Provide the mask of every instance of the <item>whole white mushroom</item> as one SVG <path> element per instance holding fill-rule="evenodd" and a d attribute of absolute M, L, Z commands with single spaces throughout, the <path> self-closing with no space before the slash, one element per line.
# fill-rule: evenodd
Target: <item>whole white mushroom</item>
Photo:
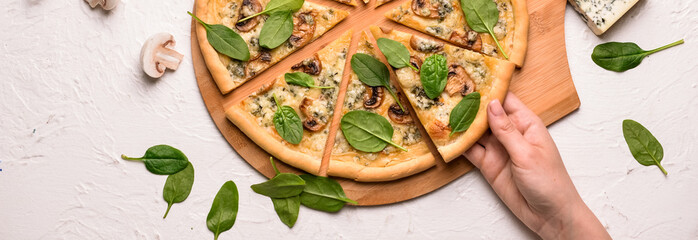
<path fill-rule="evenodd" d="M 98 5 L 99 5 L 105 10 L 110 10 L 116 7 L 119 2 L 119 0 L 84 0 L 93 8 L 94 8 Z"/>
<path fill-rule="evenodd" d="M 181 62 L 183 57 L 183 55 L 172 49 L 176 43 L 173 36 L 168 33 L 159 33 L 150 37 L 144 44 L 141 50 L 141 64 L 144 72 L 149 76 L 155 78 L 160 78 L 164 73 L 166 69 L 176 70 Z"/>

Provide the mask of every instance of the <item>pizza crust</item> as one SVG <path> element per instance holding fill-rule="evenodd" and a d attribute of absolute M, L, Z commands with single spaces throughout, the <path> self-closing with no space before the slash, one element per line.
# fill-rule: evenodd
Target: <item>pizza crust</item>
<path fill-rule="evenodd" d="M 242 105 L 240 104 L 230 108 L 226 112 L 227 118 L 232 122 L 254 142 L 268 153 L 286 163 L 314 175 L 318 175 L 319 173 L 321 158 L 300 152 L 290 147 L 288 143 L 283 140 L 278 134 L 268 134 L 267 130 L 257 124 L 257 120 L 251 117 L 249 113 L 243 109 Z"/>
<path fill-rule="evenodd" d="M 436 162 L 434 157 L 428 149 L 427 150 L 426 154 L 418 156 L 408 161 L 402 162 L 398 164 L 385 166 L 386 167 L 367 167 L 351 162 L 350 156 L 336 157 L 330 163 L 328 169 L 328 175 L 352 179 L 356 181 L 365 182 L 370 182 L 389 181 L 409 176 L 421 172 L 434 166 Z M 408 149 L 412 151 L 417 149 Z"/>
<path fill-rule="evenodd" d="M 527 0 L 511 0 L 514 7 L 515 30 L 514 32 L 513 43 L 514 48 L 512 50 L 509 54 L 509 60 L 515 64 L 519 67 L 523 66 L 527 50 L 528 39 L 529 19 L 527 4 Z"/>
<path fill-rule="evenodd" d="M 234 83 L 224 64 L 221 62 L 224 58 L 212 47 L 208 41 L 206 30 L 203 25 L 196 23 L 195 25 L 197 37 L 202 54 L 208 69 L 221 92 L 225 94 L 231 91 L 234 87 Z M 195 15 L 205 22 L 211 23 L 215 13 L 210 13 L 208 5 L 211 4 L 211 0 L 196 0 L 195 7 Z"/>

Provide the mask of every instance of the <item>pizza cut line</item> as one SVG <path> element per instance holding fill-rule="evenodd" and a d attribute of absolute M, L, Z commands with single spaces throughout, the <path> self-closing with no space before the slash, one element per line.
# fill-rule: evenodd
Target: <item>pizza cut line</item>
<path fill-rule="evenodd" d="M 347 31 L 330 43 L 295 64 L 286 73 L 302 72 L 309 75 L 317 85 L 330 88 L 317 88 L 288 84 L 282 73 L 272 80 L 253 77 L 324 34 L 348 16 L 349 12 L 306 1 L 300 10 L 294 13 L 294 35 L 298 24 L 307 24 L 301 27 L 312 31 L 303 36 L 290 39 L 276 49 L 264 49 L 258 46 L 259 32 L 267 17 L 263 15 L 256 17 L 256 25 L 236 24 L 237 20 L 260 11 L 256 4 L 264 6 L 269 0 L 197 0 L 195 12 L 207 23 L 226 25 L 242 36 L 250 49 L 251 60 L 244 62 L 231 59 L 215 51 L 206 40 L 206 30 L 197 24 L 197 36 L 207 66 L 223 95 L 252 79 L 264 83 L 258 90 L 243 97 L 241 101 L 226 105 L 225 116 L 259 146 L 279 160 L 312 174 L 324 174 L 366 182 L 390 181 L 410 176 L 434 167 L 439 156 L 448 162 L 459 156 L 480 138 L 488 128 L 486 116 L 486 105 L 493 99 L 504 100 L 512 75 L 523 56 L 515 52 L 526 49 L 526 41 L 512 40 L 516 36 L 527 35 L 527 18 L 520 17 L 522 10 L 518 8 L 523 0 L 492 0 L 500 6 L 500 23 L 506 30 L 502 41 L 511 57 L 508 61 L 495 51 L 487 53 L 488 34 L 477 34 L 481 49 L 423 31 L 441 40 L 426 39 L 410 33 L 369 25 L 354 38 L 355 49 L 351 48 L 353 31 Z M 389 144 L 380 151 L 372 153 L 361 151 L 351 146 L 340 129 L 340 117 L 351 111 L 367 111 L 386 119 L 393 130 L 392 141 L 408 151 L 400 150 Z M 403 95 L 402 110 L 384 87 L 371 87 L 361 81 L 351 67 L 349 60 L 355 53 L 364 53 L 377 59 L 390 69 L 390 89 Z M 445 90 L 434 100 L 426 96 L 420 78 L 419 69 L 426 58 L 437 54 L 445 57 L 448 68 Z M 284 106 L 289 106 L 297 113 L 304 124 L 300 143 L 292 144 L 284 140 L 275 129 L 273 116 L 277 108 L 274 97 Z M 464 132 L 450 133 L 449 116 L 456 104 L 467 95 L 474 92 L 480 93 L 480 106 L 472 124 Z M 410 64 L 418 70 L 409 67 L 395 68 L 388 64 L 375 42 L 378 38 L 386 38 L 399 42 L 410 52 Z M 426 10 L 419 15 L 405 11 L 404 7 L 421 0 L 392 0 L 404 2 L 396 9 L 387 11 L 385 17 L 422 32 L 414 23 L 422 23 Z M 452 20 L 463 16 L 462 13 L 440 16 L 443 29 L 454 24 L 452 34 L 468 33 L 467 23 Z M 403 11 L 401 20 L 393 19 L 397 10 Z M 439 151 L 430 151 L 427 142 L 432 142 Z M 430 0 L 443 5 L 449 0 Z M 452 6 L 459 7 L 458 2 L 451 2 Z M 514 21 L 509 18 L 518 15 Z M 233 94 L 247 94 L 238 91 Z"/>

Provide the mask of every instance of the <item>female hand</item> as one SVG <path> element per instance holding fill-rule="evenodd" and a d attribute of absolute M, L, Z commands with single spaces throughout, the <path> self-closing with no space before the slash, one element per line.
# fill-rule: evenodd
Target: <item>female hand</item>
<path fill-rule="evenodd" d="M 555 144 L 542 121 L 513 94 L 509 92 L 503 107 L 497 99 L 489 102 L 487 112 L 491 133 L 487 133 L 470 149 L 463 154 L 475 165 L 505 204 L 523 223 L 544 239 L 611 239 L 605 229 L 585 204 L 576 190 L 568 174 Z"/>

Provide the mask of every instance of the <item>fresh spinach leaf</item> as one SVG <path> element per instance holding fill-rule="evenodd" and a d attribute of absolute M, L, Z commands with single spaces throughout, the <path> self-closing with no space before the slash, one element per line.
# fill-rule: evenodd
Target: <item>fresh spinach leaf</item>
<path fill-rule="evenodd" d="M 276 12 L 285 11 L 289 11 L 293 12 L 297 11 L 301 8 L 304 3 L 304 0 L 272 0 L 266 5 L 264 10 L 258 13 L 249 16 L 238 21 L 238 22 L 242 22 L 262 14 L 272 14 Z"/>
<path fill-rule="evenodd" d="M 393 90 L 390 84 L 390 75 L 389 71 L 385 65 L 375 58 L 369 55 L 361 53 L 357 53 L 352 56 L 351 63 L 352 70 L 356 73 L 360 81 L 367 85 L 374 87 L 382 86 L 388 91 L 404 112 L 405 110 Z"/>
<path fill-rule="evenodd" d="M 294 196 L 283 198 L 271 198 L 275 210 L 278 216 L 282 222 L 290 228 L 293 227 L 298 217 L 300 205 L 300 192 Z M 272 157 L 270 157 L 270 161 L 273 168 L 275 172 L 277 177 L 281 174 L 276 165 Z M 294 176 L 301 178 L 295 175 Z"/>
<path fill-rule="evenodd" d="M 299 195 L 303 190 L 305 186 L 305 182 L 301 178 L 294 174 L 288 173 L 280 173 L 271 179 L 265 182 L 257 184 L 252 185 L 251 187 L 256 193 L 270 197 L 275 198 L 285 198 Z"/>
<path fill-rule="evenodd" d="M 326 86 L 316 86 L 315 83 L 314 79 L 309 75 L 303 72 L 295 72 L 291 73 L 286 73 L 284 76 L 285 81 L 289 84 L 312 88 L 316 88 L 327 89 L 332 88 L 334 87 Z"/>
<path fill-rule="evenodd" d="M 387 59 L 390 65 L 396 68 L 412 67 L 411 68 L 416 71 L 420 71 L 410 63 L 410 54 L 408 49 L 401 43 L 392 39 L 382 38 L 377 39 L 377 44 L 380 50 Z"/>
<path fill-rule="evenodd" d="M 207 39 L 212 47 L 217 51 L 234 59 L 242 61 L 248 61 L 250 57 L 249 49 L 246 43 L 242 37 L 226 26 L 218 24 L 214 25 L 209 25 L 190 12 L 187 13 L 204 26 L 207 33 Z"/>
<path fill-rule="evenodd" d="M 627 119 L 623 121 L 623 132 L 625 140 L 634 158 L 641 164 L 645 166 L 656 165 L 666 175 L 668 174 L 661 164 L 664 154 L 662 145 L 659 142 L 652 134 L 652 133 L 639 123 L 633 120 Z"/>
<path fill-rule="evenodd" d="M 447 61 L 444 55 L 436 54 L 431 56 L 427 57 L 422 65 L 420 73 L 420 80 L 424 88 L 425 93 L 430 99 L 434 99 L 440 96 L 444 90 L 447 84 L 448 70 Z"/>
<path fill-rule="evenodd" d="M 235 222 L 238 210 L 239 200 L 239 196 L 237 188 L 233 181 L 228 181 L 222 185 L 222 186 L 215 197 L 211 208 L 207 217 L 207 228 L 214 233 L 214 240 L 218 239 L 219 234 L 232 228 Z"/>
<path fill-rule="evenodd" d="M 300 118 L 293 108 L 289 106 L 281 106 L 274 93 L 273 97 L 277 107 L 277 109 L 273 116 L 273 121 L 275 128 L 277 132 L 283 139 L 292 144 L 298 144 L 301 142 L 303 135 L 303 129 L 302 122 Z"/>
<path fill-rule="evenodd" d="M 449 119 L 449 124 L 452 130 L 449 136 L 452 136 L 454 133 L 459 132 L 466 131 L 470 126 L 473 122 L 479 110 L 481 100 L 481 96 L 478 92 L 474 92 L 465 96 L 454 108 L 451 112 Z"/>
<path fill-rule="evenodd" d="M 384 117 L 372 112 L 357 110 L 346 113 L 342 118 L 340 124 L 341 130 L 347 141 L 351 146 L 361 151 L 368 152 L 378 152 L 384 149 L 389 144 L 394 146 L 404 151 L 407 151 L 407 149 L 391 141 L 394 130 L 391 124 Z"/>
<path fill-rule="evenodd" d="M 467 22 L 471 29 L 479 33 L 489 33 L 502 53 L 505 58 L 509 59 L 508 55 L 505 53 L 493 31 L 494 27 L 499 20 L 499 11 L 496 4 L 493 0 L 460 0 L 462 10 L 465 16 Z"/>
<path fill-rule="evenodd" d="M 598 45 L 595 47 L 591 56 L 592 60 L 599 66 L 605 69 L 618 72 L 623 72 L 636 67 L 640 64 L 645 57 L 652 54 L 680 44 L 684 43 L 683 39 L 678 41 L 656 49 L 648 51 L 642 49 L 634 43 L 628 42 L 610 42 Z"/>
<path fill-rule="evenodd" d="M 163 198 L 168 204 L 166 212 L 163 218 L 166 218 L 173 204 L 183 202 L 189 195 L 192 189 L 194 181 L 194 170 L 193 166 L 190 162 L 185 169 L 177 173 L 170 175 L 167 179 L 164 186 L 163 193 Z"/>
<path fill-rule="evenodd" d="M 294 226 L 299 214 L 299 209 L 301 204 L 300 195 L 290 197 L 286 198 L 271 198 L 272 202 L 273 202 L 274 208 L 280 220 L 291 229 Z"/>
<path fill-rule="evenodd" d="M 282 44 L 289 39 L 293 32 L 293 20 L 291 11 L 279 11 L 271 14 L 264 24 L 261 30 L 259 38 L 259 42 L 260 46 L 268 49 L 272 49 L 277 47 Z"/>
<path fill-rule="evenodd" d="M 303 205 L 310 208 L 322 211 L 331 212 L 338 212 L 347 203 L 357 204 L 357 202 L 348 198 L 347 198 L 341 185 L 336 181 L 326 177 L 322 177 L 306 174 L 299 176 L 306 182 L 306 186 L 300 196 L 300 200 Z"/>
<path fill-rule="evenodd" d="M 186 168 L 189 163 L 188 158 L 179 150 L 173 147 L 166 145 L 157 145 L 148 149 L 142 158 L 131 158 L 121 154 L 121 158 L 125 160 L 140 161 L 144 162 L 147 170 L 154 174 L 163 175 L 169 175 L 174 174 Z"/>

